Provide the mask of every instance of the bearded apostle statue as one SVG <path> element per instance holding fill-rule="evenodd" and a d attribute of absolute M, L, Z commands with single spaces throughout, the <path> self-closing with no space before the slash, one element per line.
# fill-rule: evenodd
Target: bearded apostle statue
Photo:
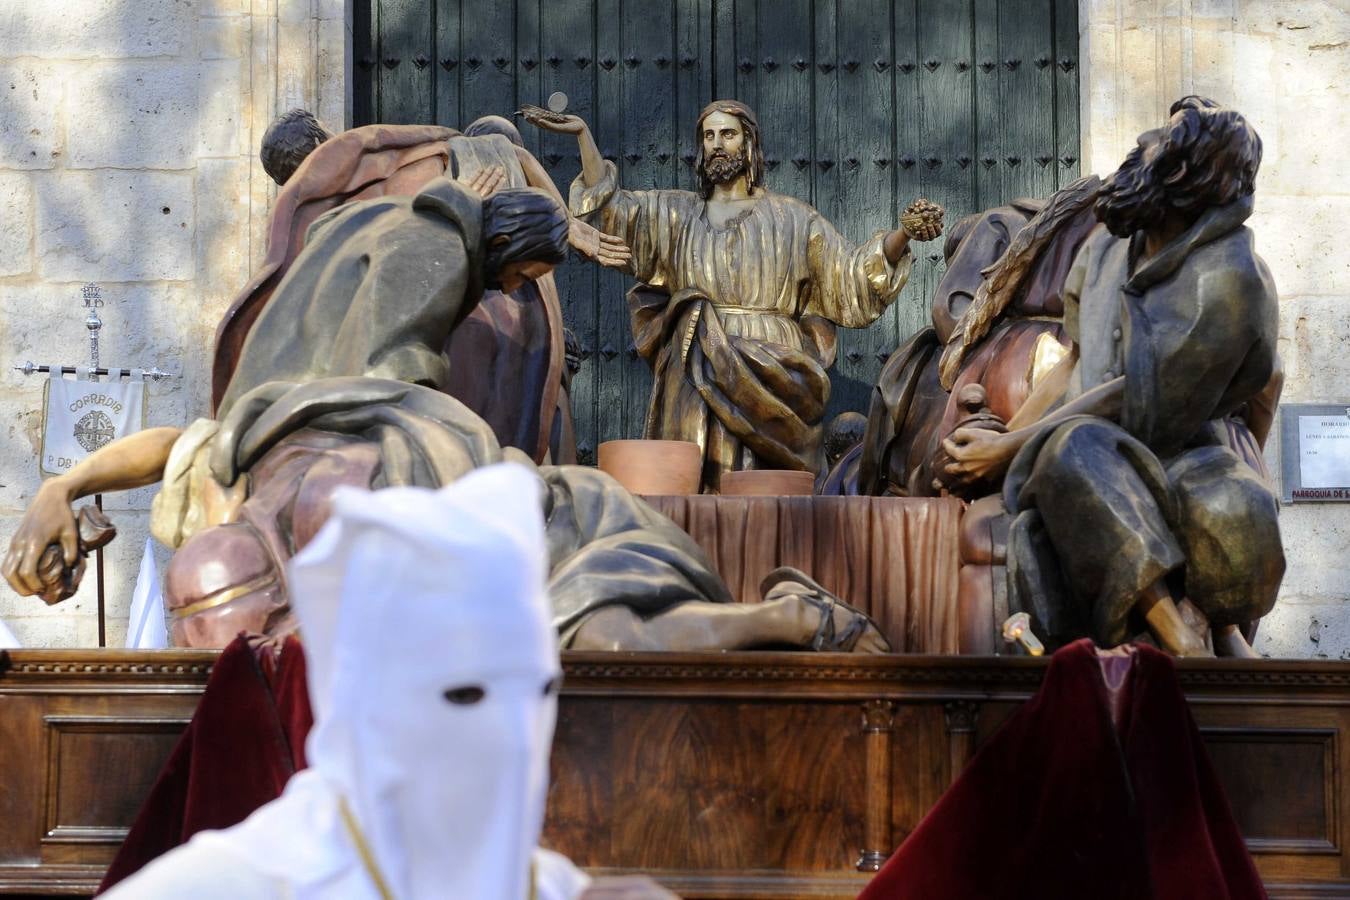
<path fill-rule="evenodd" d="M 654 367 L 655 379 L 645 427 L 645 438 L 695 441 L 703 451 L 702 488 L 716 492 L 723 472 L 754 468 L 818 471 L 822 464 L 822 421 L 830 393 L 827 371 L 835 356 L 835 326 L 862 328 L 877 320 L 906 284 L 912 266 L 911 239 L 930 240 L 941 234 L 942 209 L 921 200 L 908 210 L 899 229 L 879 233 L 859 246 L 850 242 L 817 210 L 800 200 L 770 192 L 763 184 L 765 167 L 758 122 L 752 110 L 742 103 L 723 99 L 706 106 L 696 123 L 698 191 L 622 189 L 615 165 L 602 157 L 586 124 L 579 117 L 526 109 L 526 119 L 547 130 L 578 136 L 583 169 L 570 191 L 570 212 L 625 242 L 633 252 L 626 268 L 642 283 L 629 294 L 631 323 L 638 351 Z"/>
<path fill-rule="evenodd" d="M 1063 283 L 1063 329 L 1071 344 L 1060 362 L 1041 379 L 1003 429 L 959 427 L 941 444 L 948 459 L 938 475 L 950 487 L 1001 483 L 1003 504 L 1012 518 L 1007 540 L 1010 606 L 1030 613 L 1034 627 L 1055 646 L 1088 634 L 1101 646 L 1115 646 L 1146 629 L 1161 647 L 1176 655 L 1254 656 L 1239 628 L 1271 611 L 1285 567 L 1276 506 L 1257 448 L 1268 429 L 1272 394 L 1278 395 L 1278 304 L 1275 286 L 1248 227 L 1262 152 L 1261 138 L 1241 114 L 1202 97 L 1188 96 L 1173 104 L 1166 125 L 1143 133 L 1118 170 L 1096 189 L 1092 207 L 1100 226 L 1084 240 Z"/>

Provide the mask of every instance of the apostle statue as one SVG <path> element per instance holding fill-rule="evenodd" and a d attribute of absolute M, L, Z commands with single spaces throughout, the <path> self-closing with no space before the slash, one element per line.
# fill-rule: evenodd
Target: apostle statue
<path fill-rule="evenodd" d="M 308 229 L 321 216 L 347 203 L 382 197 L 414 195 L 432 179 L 444 175 L 475 186 L 485 196 L 499 189 L 539 188 L 562 203 L 561 196 L 536 159 L 523 146 L 512 123 L 491 115 L 469 125 L 463 134 L 449 127 L 422 125 L 369 125 L 333 135 L 308 110 L 294 109 L 277 118 L 264 135 L 260 155 L 265 171 L 282 188 L 271 211 L 265 261 L 224 315 L 218 330 L 213 368 L 213 405 L 218 407 L 230 385 L 245 341 L 305 243 Z M 521 449 L 536 461 L 575 462 L 575 450 L 564 378 L 564 342 L 561 309 L 552 274 L 527 278 L 509 292 L 490 287 L 455 333 L 456 346 L 446 348 L 455 374 L 444 387 L 489 422 L 501 443 Z M 627 258 L 626 247 L 574 218 L 569 221 L 568 240 L 575 249 L 605 265 L 621 265 Z"/>
<path fill-rule="evenodd" d="M 1035 386 L 1005 431 L 959 427 L 942 445 L 950 459 L 941 474 L 955 486 L 1003 477 L 1003 502 L 1015 518 L 1007 541 L 1011 604 L 1031 612 L 1036 630 L 1056 644 L 1087 634 L 1102 646 L 1115 646 L 1146 628 L 1165 649 L 1177 655 L 1219 654 L 1251 655 L 1238 627 L 1267 613 L 1273 604 L 1284 569 L 1275 498 L 1256 468 L 1242 460 L 1229 415 L 1259 400 L 1276 367 L 1277 301 L 1275 286 L 1244 223 L 1251 214 L 1262 141 L 1241 115 L 1202 98 L 1188 97 L 1174 104 L 1166 126 L 1146 133 L 1095 197 L 1095 215 L 1104 224 L 1080 248 L 1063 288 L 1064 329 L 1072 344 L 1066 357 Z M 1183 614 L 1195 607 L 1210 626 L 1198 634 Z"/>
<path fill-rule="evenodd" d="M 898 295 L 911 271 L 910 239 L 929 240 L 941 234 L 941 210 L 931 204 L 912 208 L 902 227 L 854 246 L 816 209 L 799 200 L 771 192 L 763 184 L 765 167 L 758 120 L 746 104 L 724 99 L 706 106 L 696 122 L 698 193 L 675 190 L 628 191 L 619 186 L 615 164 L 603 159 L 586 124 L 575 116 L 526 111 L 526 119 L 547 130 L 578 136 L 583 170 L 571 189 L 570 210 L 631 247 L 627 269 L 643 284 L 629 295 L 631 322 L 638 352 L 652 364 L 656 376 L 644 431 L 647 438 L 694 441 L 702 448 L 704 490 L 717 491 L 722 472 L 755 468 L 818 471 L 822 466 L 822 421 L 829 394 L 828 368 L 835 358 L 835 325 L 862 328 L 875 321 Z"/>

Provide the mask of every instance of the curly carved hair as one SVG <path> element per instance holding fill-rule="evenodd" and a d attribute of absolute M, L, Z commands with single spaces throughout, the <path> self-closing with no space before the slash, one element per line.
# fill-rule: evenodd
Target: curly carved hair
<path fill-rule="evenodd" d="M 279 185 L 284 185 L 313 150 L 332 136 L 311 112 L 297 107 L 285 113 L 272 123 L 263 136 L 260 157 L 265 172 Z"/>
<path fill-rule="evenodd" d="M 1262 141 L 1257 133 L 1239 112 L 1221 107 L 1214 101 L 1194 94 L 1175 102 L 1169 110 L 1171 117 L 1164 140 L 1166 151 L 1187 164 L 1186 172 L 1177 172 L 1174 162 L 1171 176 L 1176 178 L 1169 191 L 1169 198 L 1177 208 L 1203 207 L 1224 205 L 1254 192 L 1256 178 L 1262 158 Z M 1161 172 L 1167 178 L 1168 169 Z"/>
<path fill-rule="evenodd" d="M 1132 150 L 1119 170 L 1109 178 L 1095 206 L 1098 216 L 1114 234 L 1122 236 L 1159 221 L 1171 209 L 1193 218 L 1206 208 L 1222 206 L 1253 193 L 1262 155 L 1262 139 L 1239 112 L 1221 107 L 1210 99 L 1190 94 L 1172 105 L 1170 122 L 1160 131 L 1157 151 L 1150 165 L 1143 164 L 1143 146 Z"/>

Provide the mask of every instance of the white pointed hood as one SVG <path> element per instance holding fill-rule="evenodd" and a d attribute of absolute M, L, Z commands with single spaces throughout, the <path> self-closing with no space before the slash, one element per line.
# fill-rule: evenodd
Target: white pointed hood
<path fill-rule="evenodd" d="M 475 471 L 440 491 L 398 487 L 371 493 L 348 489 L 335 494 L 332 518 L 290 566 L 290 583 L 306 652 L 310 693 L 316 721 L 306 746 L 311 767 L 293 778 L 281 799 L 217 839 L 295 885 L 299 896 L 338 896 L 335 883 L 351 884 L 360 862 L 342 824 L 334 797 L 345 797 L 394 896 L 403 900 L 445 897 L 520 900 L 528 894 L 530 860 L 542 826 L 559 673 L 558 650 L 545 588 L 547 558 L 540 501 L 541 481 L 521 465 L 503 464 Z M 312 840 L 294 840 L 296 827 L 311 829 Z"/>

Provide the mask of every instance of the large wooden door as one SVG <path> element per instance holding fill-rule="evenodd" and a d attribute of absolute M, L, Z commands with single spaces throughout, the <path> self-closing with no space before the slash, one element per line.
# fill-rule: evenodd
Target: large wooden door
<path fill-rule="evenodd" d="M 625 187 L 693 187 L 694 116 L 711 99 L 729 96 L 751 104 L 761 122 L 770 189 L 810 200 L 855 241 L 894 225 L 901 207 L 918 195 L 945 205 L 949 221 L 1020 196 L 1045 196 L 1079 175 L 1078 26 L 1075 0 L 355 0 L 354 123 L 432 122 L 460 127 L 487 113 L 510 115 L 522 102 L 541 104 L 553 90 L 567 93 L 572 111 L 587 119 L 604 154 L 618 164 Z M 592 461 L 599 440 L 640 436 L 652 377 L 634 351 L 623 296 L 631 278 L 571 261 L 557 275 L 567 323 L 582 344 L 584 360 L 572 394 L 582 461 Z M 830 412 L 863 408 L 887 354 L 928 321 L 928 299 L 943 269 L 940 241 L 923 246 L 910 283 L 894 307 L 868 330 L 842 331 Z M 564 192 L 580 169 L 575 140 L 522 126 L 524 138 Z"/>

